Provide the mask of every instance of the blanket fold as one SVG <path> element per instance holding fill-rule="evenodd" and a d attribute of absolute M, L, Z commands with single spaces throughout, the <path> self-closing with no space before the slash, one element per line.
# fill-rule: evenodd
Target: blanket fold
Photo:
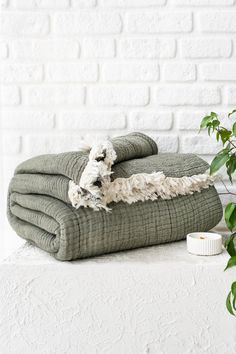
<path fill-rule="evenodd" d="M 76 210 L 71 204 L 68 194 L 68 188 L 71 180 L 79 184 L 81 176 L 88 162 L 89 151 L 78 151 L 38 156 L 22 163 L 17 167 L 9 187 L 8 200 L 8 216 L 10 223 L 18 235 L 35 244 L 46 251 L 51 253 L 59 260 L 70 260 L 103 254 L 116 251 L 146 246 L 183 239 L 187 233 L 195 231 L 207 231 L 216 225 L 222 217 L 222 206 L 214 186 L 189 195 L 179 196 L 169 200 L 158 199 L 154 201 L 148 200 L 144 202 L 140 201 L 130 205 L 123 202 L 111 203 L 112 212 L 108 214 L 105 210 L 95 211 L 89 208 L 80 208 Z M 134 174 L 143 173 L 163 172 L 167 177 L 176 177 L 191 176 L 205 173 L 209 166 L 205 161 L 192 154 L 158 154 L 158 149 L 156 144 L 152 139 L 141 133 L 134 133 L 121 137 L 111 139 L 116 155 L 111 177 L 114 182 L 118 178 L 128 178 Z"/>

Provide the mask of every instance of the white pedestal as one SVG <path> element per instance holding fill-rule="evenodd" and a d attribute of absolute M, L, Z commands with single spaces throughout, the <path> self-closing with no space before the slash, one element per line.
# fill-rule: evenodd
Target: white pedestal
<path fill-rule="evenodd" d="M 170 244 L 95 258 L 87 260 L 61 263 L 37 248 L 26 244 L 0 265 L 0 354 L 135 354 L 203 354 L 236 354 L 236 319 L 228 314 L 225 308 L 225 299 L 231 283 L 236 277 L 236 273 L 234 269 L 224 273 L 223 270 L 228 258 L 226 253 L 217 256 L 207 257 L 194 256 L 187 253 L 185 241 Z"/>

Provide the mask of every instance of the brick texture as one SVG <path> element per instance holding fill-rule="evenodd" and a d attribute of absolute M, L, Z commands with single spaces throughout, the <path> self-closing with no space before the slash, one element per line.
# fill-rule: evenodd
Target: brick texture
<path fill-rule="evenodd" d="M 2 0 L 0 18 L 0 71 L 1 139 L 0 164 L 5 168 L 2 172 L 4 201 L 9 180 L 17 163 L 36 154 L 77 149 L 83 141 L 92 142 L 98 139 L 126 133 L 130 131 L 143 131 L 152 136 L 158 143 L 160 151 L 198 153 L 210 162 L 218 147 L 204 132 L 197 134 L 201 118 L 210 111 L 220 112 L 228 123 L 227 112 L 236 108 L 236 19 L 236 0 Z M 2 209 L 5 216 L 5 202 Z"/>

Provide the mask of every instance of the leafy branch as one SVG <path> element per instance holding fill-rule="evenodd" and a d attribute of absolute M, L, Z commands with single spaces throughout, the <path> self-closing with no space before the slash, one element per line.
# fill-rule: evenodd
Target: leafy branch
<path fill-rule="evenodd" d="M 216 154 L 210 165 L 210 173 L 213 174 L 217 172 L 221 168 L 225 165 L 230 182 L 233 183 L 232 176 L 236 170 L 236 121 L 233 124 L 230 130 L 221 125 L 220 119 L 215 112 L 212 112 L 203 118 L 201 122 L 200 129 L 207 129 L 209 136 L 215 134 L 217 142 L 221 141 L 224 148 Z M 224 213 L 224 217 L 227 228 L 232 232 L 227 238 L 224 245 L 230 257 L 224 270 L 236 266 L 236 247 L 235 249 L 236 232 L 232 231 L 236 229 L 236 203 L 231 202 L 226 205 Z M 231 315 L 236 316 L 236 281 L 232 283 L 230 291 L 226 299 L 226 307 Z M 236 193 L 231 192 L 227 187 L 223 181 L 222 181 L 227 192 L 221 194 L 230 194 L 236 196 Z M 230 118 L 236 111 L 236 109 L 228 114 Z"/>

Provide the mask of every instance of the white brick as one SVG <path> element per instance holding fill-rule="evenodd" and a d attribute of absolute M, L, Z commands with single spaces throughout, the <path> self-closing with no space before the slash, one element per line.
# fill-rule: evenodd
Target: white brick
<path fill-rule="evenodd" d="M 69 5 L 69 0 L 11 0 L 11 5 L 13 8 L 22 9 L 39 9 L 50 8 L 54 9 L 61 8 L 67 8 Z"/>
<path fill-rule="evenodd" d="M 171 4 L 172 3 L 177 6 L 225 6 L 232 5 L 234 4 L 234 0 L 171 0 Z"/>
<path fill-rule="evenodd" d="M 19 60 L 32 60 L 36 61 L 47 60 L 57 60 L 70 59 L 77 58 L 79 54 L 79 45 L 76 40 L 55 39 L 51 40 L 37 39 L 32 40 L 19 40 L 11 42 L 11 50 L 13 58 Z"/>
<path fill-rule="evenodd" d="M 202 119 L 206 114 L 206 112 L 202 111 L 195 111 L 189 110 L 191 111 L 180 111 L 176 114 L 176 118 L 178 123 L 178 129 L 183 130 L 199 130 L 200 124 Z"/>
<path fill-rule="evenodd" d="M 88 102 L 96 106 L 146 106 L 149 102 L 149 89 L 144 86 L 129 86 L 109 86 L 91 87 L 88 91 Z"/>
<path fill-rule="evenodd" d="M 192 15 L 188 12 L 158 12 L 154 11 L 148 12 L 131 12 L 126 15 L 127 27 L 128 31 L 134 33 L 153 33 L 190 32 L 192 29 Z"/>
<path fill-rule="evenodd" d="M 7 12 L 1 14 L 0 19 L 1 26 L 0 30 L 0 34 L 8 36 L 25 36 L 44 35 L 48 33 L 49 29 L 49 18 L 46 14 L 36 13 L 38 12 L 33 13 L 25 12 L 26 13 L 20 12 L 5 13 Z"/>
<path fill-rule="evenodd" d="M 27 111 L 16 110 L 18 111 L 12 110 L 2 110 L 2 127 L 5 129 L 27 130 L 34 129 L 38 130 L 39 129 L 46 129 L 46 130 L 54 128 L 54 113 L 50 112 L 38 111 L 33 111 L 25 110 Z"/>
<path fill-rule="evenodd" d="M 59 13 L 55 15 L 55 21 L 54 28 L 56 33 L 61 34 L 84 34 L 89 33 L 93 34 L 112 33 L 120 33 L 122 24 L 120 16 L 116 13 L 106 12 L 87 12 L 83 11 L 83 13 Z"/>
<path fill-rule="evenodd" d="M 115 43 L 113 39 L 107 38 L 84 38 L 82 44 L 82 55 L 83 57 L 92 58 L 107 58 L 114 57 L 115 53 Z"/>
<path fill-rule="evenodd" d="M 215 12 L 207 12 L 199 14 L 200 24 L 201 30 L 205 32 L 236 32 L 236 28 L 235 13 L 234 11 L 227 12 L 223 11 L 219 11 Z"/>
<path fill-rule="evenodd" d="M 225 58 L 230 56 L 232 51 L 232 44 L 230 39 L 224 38 L 196 38 L 192 39 L 185 39 L 180 41 L 180 50 L 183 57 L 190 58 Z"/>
<path fill-rule="evenodd" d="M 0 81 L 3 82 L 7 83 L 16 82 L 38 82 L 42 80 L 43 76 L 43 72 L 42 67 L 41 65 L 27 64 L 4 64 L 6 63 L 0 65 Z"/>
<path fill-rule="evenodd" d="M 236 105 L 236 87 L 228 87 L 226 91 L 227 101 L 228 104 L 231 104 Z"/>
<path fill-rule="evenodd" d="M 198 134 L 201 118 L 212 110 L 217 112 L 224 127 L 232 126 L 235 116 L 231 119 L 225 118 L 227 112 L 236 108 L 236 49 L 236 21 L 236 0 L 0 0 L 1 15 L 0 44 L 0 80 L 4 81 L 0 94 L 0 114 L 1 136 L 5 136 L 4 147 L 4 185 L 8 183 L 17 162 L 39 153 L 79 149 L 82 138 L 92 143 L 97 139 L 124 134 L 128 131 L 142 131 L 149 135 L 153 135 L 157 141 L 161 151 L 178 151 L 178 135 L 180 140 L 179 149 L 183 152 L 195 152 L 209 161 L 221 147 L 211 148 L 216 139 L 208 137 L 205 130 Z M 160 82 L 151 80 L 157 79 L 157 64 L 160 68 Z M 194 78 L 193 67 L 196 67 L 197 81 L 193 83 Z M 98 64 L 98 78 L 92 70 Z M 96 81 L 86 84 L 88 78 Z M 153 69 L 156 75 L 150 75 Z"/>
<path fill-rule="evenodd" d="M 208 81 L 229 81 L 236 80 L 236 63 L 224 63 L 220 62 L 222 63 L 216 63 L 202 64 L 200 67 L 200 71 L 203 78 L 204 79 Z"/>
<path fill-rule="evenodd" d="M 210 109 L 206 110 L 198 110 L 196 111 L 192 109 L 191 110 L 185 111 L 185 110 L 177 112 L 175 116 L 177 122 L 177 126 L 179 130 L 185 130 L 189 131 L 194 130 L 199 131 L 200 127 L 201 120 L 207 115 L 209 115 L 210 111 Z M 230 118 L 228 118 L 228 111 L 224 111 L 220 110 L 220 112 L 217 108 L 217 113 L 220 118 L 221 124 L 229 130 L 232 126 L 232 122 L 234 121 L 233 116 Z"/>
<path fill-rule="evenodd" d="M 3 86 L 3 84 L 0 88 L 0 103 L 3 107 L 5 105 L 14 106 L 20 104 L 20 92 L 18 87 L 12 86 Z"/>
<path fill-rule="evenodd" d="M 167 130 L 171 129 L 173 121 L 172 114 L 171 112 L 153 111 L 140 111 L 138 112 L 132 112 L 130 115 L 130 120 L 129 118 L 131 128 L 139 130 Z"/>
<path fill-rule="evenodd" d="M 75 86 L 70 85 L 66 86 L 33 86 L 25 87 L 23 91 L 23 100 L 25 100 L 27 104 L 34 105 L 43 105 L 41 106 L 48 105 L 82 105 L 84 102 L 84 88 L 80 86 Z"/>
<path fill-rule="evenodd" d="M 58 153 L 68 151 L 74 151 L 79 149 L 82 141 L 81 136 L 69 134 L 65 135 L 66 134 L 60 135 L 38 135 L 30 135 L 25 138 L 26 142 L 26 151 L 32 155 L 35 155 L 47 153 Z"/>
<path fill-rule="evenodd" d="M 208 105 L 217 104 L 221 102 L 220 88 L 205 87 L 183 86 L 164 86 L 158 88 L 156 98 L 157 96 L 157 103 L 161 105 L 168 105 L 172 106 L 179 105 Z"/>
<path fill-rule="evenodd" d="M 175 56 L 176 50 L 176 45 L 174 39 L 168 39 L 146 38 L 124 38 L 126 39 L 121 39 L 117 41 L 118 47 L 118 54 L 120 57 L 127 58 L 171 58 Z"/>
<path fill-rule="evenodd" d="M 142 7 L 157 6 L 161 6 L 166 4 L 166 0 L 101 0 L 101 4 L 102 6 L 115 7 Z"/>
<path fill-rule="evenodd" d="M 2 165 L 5 173 L 4 174 L 3 179 L 6 185 L 6 193 L 7 195 L 8 185 L 9 187 L 9 182 L 11 179 L 14 173 L 14 171 L 17 165 L 18 165 L 23 162 L 23 158 L 21 154 L 16 154 L 14 155 L 2 156 Z"/>
<path fill-rule="evenodd" d="M 2 138 L 2 153 L 6 155 L 17 154 L 21 152 L 21 136 L 17 135 L 4 134 Z"/>
<path fill-rule="evenodd" d="M 8 47 L 6 43 L 4 42 L 0 42 L 0 59 L 6 59 L 8 56 Z"/>
<path fill-rule="evenodd" d="M 186 136 L 182 138 L 182 149 L 184 153 L 206 154 L 214 154 L 218 152 L 220 147 L 220 144 L 216 144 L 218 143 L 212 138 L 206 135 L 202 136 L 198 135 L 193 135 L 189 136 Z"/>
<path fill-rule="evenodd" d="M 60 114 L 58 118 L 59 126 L 60 129 L 81 130 L 85 130 L 87 129 L 92 130 L 117 129 L 121 129 L 125 128 L 126 122 L 126 118 L 124 114 L 117 112 L 87 112 L 83 112 L 77 111 L 75 112 L 65 112 Z"/>
<path fill-rule="evenodd" d="M 159 78 L 159 66 L 156 61 L 152 62 L 152 61 L 143 62 L 141 61 L 135 62 L 120 62 L 106 63 L 102 65 L 102 78 L 106 81 L 157 81 Z"/>
<path fill-rule="evenodd" d="M 98 77 L 98 65 L 95 63 L 90 63 L 84 62 L 86 63 L 75 63 L 57 64 L 59 63 L 53 64 L 49 64 L 47 67 L 46 77 L 49 81 L 60 82 L 82 82 L 80 81 L 89 82 L 93 82 L 97 81 Z"/>
<path fill-rule="evenodd" d="M 168 63 L 164 64 L 163 68 L 164 80 L 169 81 L 192 81 L 196 80 L 196 69 L 195 64 L 184 62 L 171 62 L 173 63 Z"/>
<path fill-rule="evenodd" d="M 72 0 L 72 7 L 77 8 L 83 8 L 92 7 L 96 6 L 97 2 L 97 0 Z"/>
<path fill-rule="evenodd" d="M 177 136 L 175 135 L 162 135 L 158 136 L 154 134 L 150 134 L 150 135 L 156 142 L 158 147 L 158 151 L 161 153 L 166 153 L 166 152 L 170 153 L 174 153 L 178 152 L 179 146 L 179 140 Z"/>
<path fill-rule="evenodd" d="M 100 133 L 91 133 L 83 134 L 82 136 L 83 140 L 82 143 L 82 148 L 85 144 L 85 146 L 90 146 L 95 143 L 100 141 L 110 139 L 108 138 L 112 136 L 111 135 L 106 133 L 102 133 L 98 132 Z M 115 136 L 117 136 L 117 133 L 115 133 Z"/>

